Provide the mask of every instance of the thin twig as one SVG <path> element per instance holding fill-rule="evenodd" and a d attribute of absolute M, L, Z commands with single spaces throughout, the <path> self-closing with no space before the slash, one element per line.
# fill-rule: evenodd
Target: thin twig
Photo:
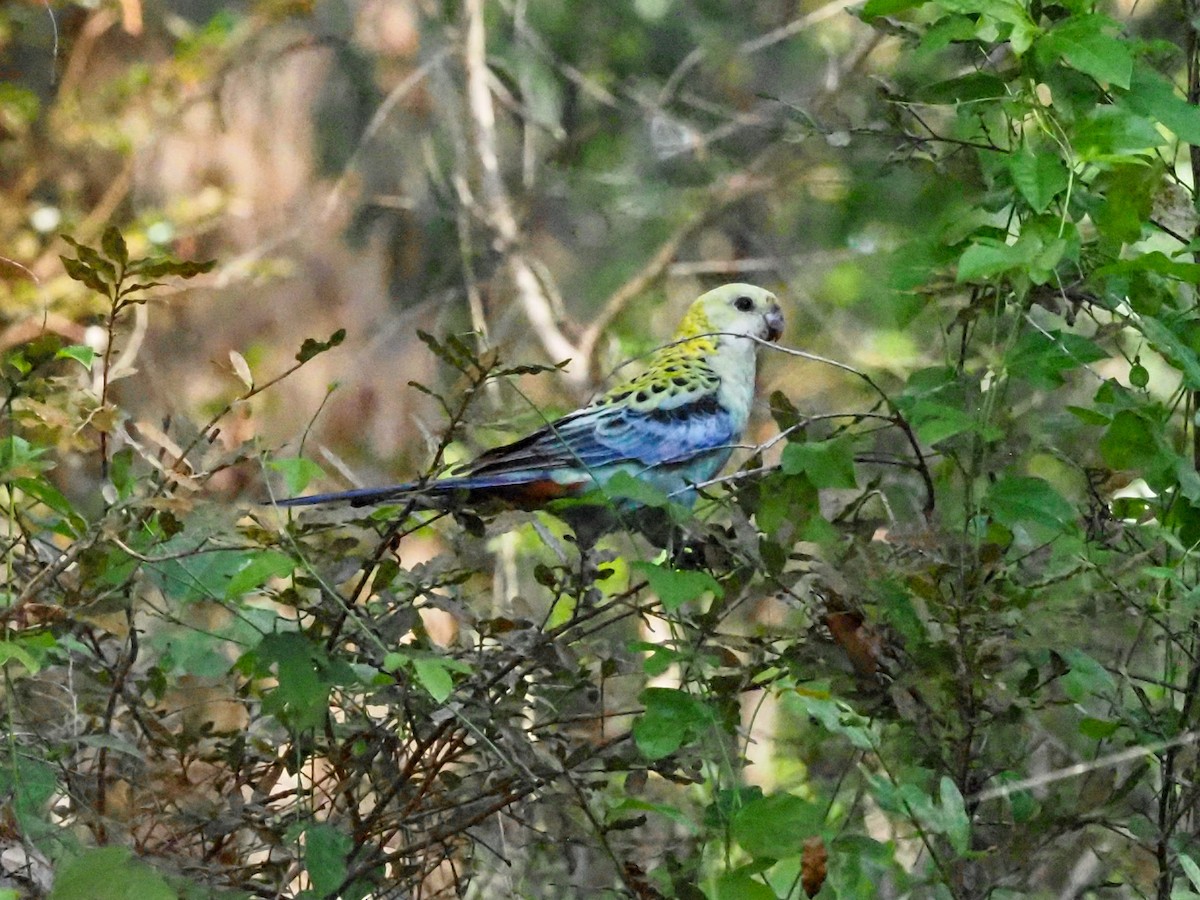
<path fill-rule="evenodd" d="M 1004 798 L 1016 793 L 1033 789 L 1084 775 L 1093 771 L 1114 767 L 1123 763 L 1183 747 L 1200 741 L 1200 731 L 1189 731 L 1170 739 L 1135 746 L 1091 760 L 980 791 L 967 798 L 969 802 L 980 803 L 995 799 Z"/>
<path fill-rule="evenodd" d="M 935 491 L 931 474 L 928 468 L 923 451 L 910 424 L 888 395 L 870 376 L 848 364 L 807 352 L 758 339 L 751 338 L 771 350 L 817 362 L 837 368 L 855 375 L 864 381 L 884 402 L 891 413 L 891 420 L 901 429 L 913 450 L 917 464 L 917 470 L 921 477 L 924 485 L 926 496 L 922 511 L 927 522 L 932 521 L 935 504 Z"/>

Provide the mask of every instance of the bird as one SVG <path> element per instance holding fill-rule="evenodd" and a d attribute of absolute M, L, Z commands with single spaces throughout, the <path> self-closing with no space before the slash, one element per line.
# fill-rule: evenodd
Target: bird
<path fill-rule="evenodd" d="M 654 488 L 685 507 L 695 503 L 696 485 L 712 479 L 728 461 L 748 422 L 754 396 L 757 353 L 761 341 L 779 341 L 785 322 L 778 299 L 771 291 L 749 284 L 731 283 L 706 292 L 691 304 L 670 342 L 651 353 L 643 371 L 612 386 L 586 406 L 553 421 L 522 439 L 491 449 L 442 478 L 281 499 L 275 502 L 283 508 L 345 502 L 353 507 L 374 506 L 414 496 L 461 499 L 468 504 L 499 501 L 500 505 L 528 509 L 602 490 L 620 472 Z"/>

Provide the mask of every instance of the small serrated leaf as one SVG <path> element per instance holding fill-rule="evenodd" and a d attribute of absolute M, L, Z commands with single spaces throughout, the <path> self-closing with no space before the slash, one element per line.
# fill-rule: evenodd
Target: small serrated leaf
<path fill-rule="evenodd" d="M 107 282 L 116 283 L 116 270 L 112 263 L 94 248 L 74 241 L 69 241 L 75 249 L 78 260 L 94 271 Z"/>
<path fill-rule="evenodd" d="M 772 417 L 781 431 L 796 428 L 805 418 L 786 395 L 777 390 L 772 393 L 769 399 L 769 408 Z"/>
<path fill-rule="evenodd" d="M 339 329 L 326 341 L 318 341 L 311 338 L 305 339 L 295 358 L 302 363 L 308 362 L 313 358 L 339 345 L 343 342 L 346 335 L 346 329 Z"/>
<path fill-rule="evenodd" d="M 104 253 L 108 258 L 122 267 L 126 266 L 129 260 L 127 246 L 122 234 L 116 226 L 110 225 L 104 231 L 101 241 L 101 247 Z"/>
<path fill-rule="evenodd" d="M 81 260 L 64 256 L 59 257 L 68 276 L 72 279 L 83 284 L 95 292 L 107 295 L 110 287 L 96 270 Z"/>
<path fill-rule="evenodd" d="M 168 276 L 174 276 L 188 279 L 212 270 L 216 264 L 216 260 L 200 261 L 181 261 L 168 257 L 157 257 L 133 261 L 127 268 L 128 273 L 144 276 L 153 279 Z"/>
<path fill-rule="evenodd" d="M 518 375 L 532 375 L 556 371 L 560 369 L 565 364 L 561 363 L 552 366 L 539 364 L 525 364 L 508 367 L 497 370 L 494 374 L 495 377 L 500 377 Z"/>
<path fill-rule="evenodd" d="M 176 270 L 173 274 L 185 279 L 189 279 L 212 270 L 216 264 L 216 260 L 209 260 L 205 261 L 186 261 L 179 264 Z"/>
<path fill-rule="evenodd" d="M 417 334 L 418 338 L 428 347 L 431 352 L 448 365 L 461 372 L 467 372 L 473 368 L 471 350 L 465 347 L 460 340 L 452 336 L 443 343 L 431 334 L 418 329 Z"/>
<path fill-rule="evenodd" d="M 132 293 L 146 290 L 155 287 L 161 286 L 164 282 L 153 281 L 148 282 L 141 282 L 128 285 L 122 290 L 122 295 L 126 296 Z"/>

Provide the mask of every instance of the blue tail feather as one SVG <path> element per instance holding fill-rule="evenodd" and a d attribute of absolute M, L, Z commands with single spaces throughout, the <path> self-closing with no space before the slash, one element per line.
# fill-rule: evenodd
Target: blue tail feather
<path fill-rule="evenodd" d="M 282 507 L 304 506 L 340 502 L 347 502 L 354 506 L 364 506 L 397 498 L 416 489 L 417 484 L 412 482 L 382 487 L 365 488 L 280 499 L 275 501 L 275 505 Z"/>
<path fill-rule="evenodd" d="M 547 481 L 547 473 L 543 470 L 528 472 L 512 472 L 493 475 L 452 477 L 433 480 L 424 483 L 408 482 L 382 487 L 363 488 L 281 499 L 274 502 L 279 507 L 293 507 L 335 503 L 348 503 L 355 508 L 399 499 L 407 494 L 418 493 L 440 496 L 457 492 L 484 491 L 502 491 Z"/>

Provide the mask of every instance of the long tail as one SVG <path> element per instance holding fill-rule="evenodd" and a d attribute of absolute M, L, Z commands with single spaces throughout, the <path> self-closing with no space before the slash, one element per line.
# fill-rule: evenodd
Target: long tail
<path fill-rule="evenodd" d="M 408 482 L 384 487 L 366 488 L 281 499 L 274 502 L 281 507 L 309 506 L 330 503 L 347 503 L 353 507 L 361 507 L 396 500 L 408 494 L 417 493 L 443 497 L 452 494 L 466 494 L 473 500 L 494 497 L 510 503 L 539 505 L 550 500 L 579 493 L 586 480 L 561 482 L 551 478 L 543 469 L 535 472 L 513 472 L 491 475 L 450 477 L 424 482 Z"/>
<path fill-rule="evenodd" d="M 282 507 L 290 507 L 316 505 L 328 503 L 348 502 L 352 506 L 357 507 L 380 503 L 398 498 L 417 489 L 417 483 L 409 482 L 390 486 L 371 488 L 365 488 L 280 499 L 275 501 L 275 505 Z"/>

